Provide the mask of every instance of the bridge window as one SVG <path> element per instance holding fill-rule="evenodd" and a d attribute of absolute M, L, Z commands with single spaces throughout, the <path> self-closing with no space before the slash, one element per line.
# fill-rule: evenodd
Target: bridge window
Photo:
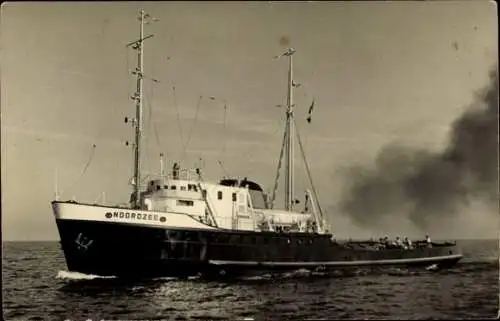
<path fill-rule="evenodd" d="M 171 188 L 171 190 L 176 190 L 176 185 L 172 185 Z"/>
<path fill-rule="evenodd" d="M 218 191 L 217 194 L 217 198 L 218 200 L 222 200 L 222 191 Z"/>
<path fill-rule="evenodd" d="M 184 206 L 193 206 L 194 204 L 194 202 L 190 200 L 177 200 L 177 205 Z"/>

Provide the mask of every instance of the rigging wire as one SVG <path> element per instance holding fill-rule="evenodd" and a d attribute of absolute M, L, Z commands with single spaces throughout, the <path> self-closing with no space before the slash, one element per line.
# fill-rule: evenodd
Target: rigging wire
<path fill-rule="evenodd" d="M 159 136 L 157 130 L 157 128 L 154 121 L 152 120 L 150 120 L 153 131 L 155 138 L 156 143 L 159 149 L 161 146 Z M 148 103 L 149 107 L 151 111 L 151 115 L 153 113 L 153 109 L 149 101 Z"/>
<path fill-rule="evenodd" d="M 145 101 L 147 106 L 147 119 L 144 117 L 145 124 L 143 124 L 143 129 L 146 129 L 142 135 L 145 136 L 145 142 L 144 146 L 146 150 L 148 150 L 151 142 L 150 138 L 150 134 L 152 130 L 152 112 L 153 112 L 151 103 L 153 92 L 153 85 L 148 87 L 149 93 L 146 91 L 143 92 L 143 101 Z M 147 153 L 143 153 L 143 164 L 146 164 L 147 172 L 150 173 L 151 171 L 151 165 L 149 162 L 149 153 L 145 152 Z M 143 76 L 143 82 L 150 79 Z M 152 66 L 152 70 L 154 70 L 154 66 Z M 153 61 L 152 63 L 154 63 L 154 59 Z M 143 72 L 144 74 L 144 69 Z"/>
<path fill-rule="evenodd" d="M 94 139 L 95 143 L 92 143 L 91 149 L 87 160 L 78 178 L 74 182 L 69 184 L 65 188 L 61 190 L 60 194 L 62 194 L 65 190 L 70 189 L 74 187 L 80 183 L 89 169 L 95 156 L 96 151 L 97 147 L 97 143 L 105 133 L 107 133 L 110 129 L 107 123 L 102 126 L 97 135 Z M 118 107 L 117 105 L 112 105 L 112 114 L 116 114 L 116 111 Z M 126 50 L 127 61 L 126 62 L 128 68 L 128 50 Z"/>
<path fill-rule="evenodd" d="M 316 192 L 316 189 L 313 182 L 308 163 L 306 159 L 304 150 L 300 137 L 297 125 L 295 119 L 293 118 L 296 134 L 300 149 L 305 167 L 311 186 L 314 196 L 315 199 L 318 206 L 319 211 L 323 221 L 324 217 L 323 213 L 322 208 L 320 205 L 318 196 Z"/>
<path fill-rule="evenodd" d="M 221 168 L 223 172 L 224 176 L 224 177 L 229 178 L 231 177 L 228 174 L 228 173 L 224 167 L 221 161 L 218 159 L 217 161 Z"/>
<path fill-rule="evenodd" d="M 200 95 L 198 100 L 197 107 L 196 105 L 195 117 L 191 126 L 190 132 L 189 133 L 188 138 L 185 144 L 184 143 L 183 153 L 183 157 L 181 158 L 185 159 L 186 155 L 186 151 L 191 139 L 195 126 L 197 122 L 200 108 L 202 99 L 203 97 L 204 96 Z"/>
<path fill-rule="evenodd" d="M 73 183 L 68 185 L 65 189 L 69 189 L 74 187 L 79 184 L 84 177 L 84 176 L 87 172 L 94 158 L 97 146 L 97 144 L 93 142 L 87 161 L 84 166 L 79 176 Z M 110 127 L 106 124 L 102 126 L 102 127 L 95 138 L 95 141 L 98 142 L 105 133 L 109 131 Z M 117 105 L 116 105 L 112 108 L 112 112 L 114 115 L 117 108 Z"/>
<path fill-rule="evenodd" d="M 249 148 L 242 153 L 241 157 L 247 161 L 248 162 L 252 162 L 254 159 L 255 154 L 254 150 Z M 281 120 L 276 121 L 276 126 L 271 135 L 274 138 L 278 132 L 282 127 Z M 259 149 L 262 149 L 262 153 L 271 153 L 274 151 L 271 151 L 271 146 L 262 144 L 259 145 Z M 247 174 L 249 175 L 253 175 L 253 172 L 254 174 L 256 170 L 255 168 L 253 169 L 249 169 Z"/>
<path fill-rule="evenodd" d="M 184 154 L 185 147 L 183 133 L 179 110 L 178 106 L 177 101 L 176 89 L 174 81 L 172 81 L 172 87 L 174 104 L 176 111 L 176 115 L 179 132 L 181 142 L 181 146 Z"/>
<path fill-rule="evenodd" d="M 86 162 L 84 167 L 77 180 L 65 188 L 60 191 L 61 196 L 64 191 L 65 190 L 70 189 L 74 187 L 82 180 L 90 165 L 93 159 L 95 153 L 96 145 L 97 144 L 92 144 L 92 147 L 87 162 Z"/>
<path fill-rule="evenodd" d="M 226 132 L 227 126 L 226 128 L 227 114 L 227 104 L 228 103 L 224 102 L 223 121 L 223 137 L 224 135 L 223 144 L 223 153 L 222 158 L 224 161 L 225 163 L 226 159 L 226 149 L 227 137 Z M 221 165 L 222 167 L 222 164 Z"/>
<path fill-rule="evenodd" d="M 148 118 L 149 130 L 153 132 L 153 134 L 155 137 L 155 141 L 159 149 L 160 147 L 161 149 L 160 141 L 159 143 L 159 138 L 156 127 L 153 120 L 153 107 L 151 103 L 154 92 L 154 85 L 152 85 L 149 89 L 149 94 L 147 93 L 144 94 L 146 103 L 148 107 Z M 145 163 L 148 164 L 148 171 L 151 172 L 151 164 L 148 163 L 148 153 L 146 153 L 145 158 Z M 150 135 L 145 134 L 147 142 L 146 146 L 149 147 L 150 139 Z M 153 83 L 155 82 L 157 81 L 153 81 Z"/>
<path fill-rule="evenodd" d="M 130 71 L 130 57 L 129 48 L 127 47 L 125 47 L 126 57 L 126 67 L 127 75 Z"/>
<path fill-rule="evenodd" d="M 271 198 L 270 204 L 270 208 L 272 209 L 274 205 L 278 184 L 282 162 L 285 146 L 287 143 L 287 138 L 289 130 L 288 126 L 286 126 L 285 129 L 280 153 L 278 165 L 275 180 L 275 182 Z"/>

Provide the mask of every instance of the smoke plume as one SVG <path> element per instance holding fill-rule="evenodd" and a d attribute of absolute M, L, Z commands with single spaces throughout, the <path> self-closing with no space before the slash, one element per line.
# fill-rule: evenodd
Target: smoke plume
<path fill-rule="evenodd" d="M 395 145 L 384 146 L 378 154 L 373 167 L 351 166 L 346 173 L 346 187 L 342 194 L 338 207 L 341 212 L 349 215 L 353 221 L 363 226 L 380 226 L 380 222 L 386 223 L 397 216 L 406 216 L 417 228 L 426 229 L 437 221 L 443 222 L 449 219 L 454 220 L 461 210 L 479 202 L 498 212 L 498 75 L 496 70 L 490 73 L 490 83 L 477 97 L 476 102 L 453 123 L 448 145 L 442 152 L 434 152 Z"/>

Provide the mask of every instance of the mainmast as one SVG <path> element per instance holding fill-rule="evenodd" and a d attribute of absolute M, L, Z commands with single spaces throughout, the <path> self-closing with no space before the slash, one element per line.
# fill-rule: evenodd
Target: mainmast
<path fill-rule="evenodd" d="M 282 55 L 288 56 L 289 60 L 288 81 L 287 104 L 287 108 L 286 112 L 287 118 L 287 147 L 286 151 L 287 167 L 287 173 L 285 186 L 286 194 L 285 203 L 285 208 L 288 212 L 293 210 L 294 175 L 294 165 L 293 122 L 293 90 L 294 86 L 293 77 L 293 54 L 295 53 L 295 49 L 291 48 Z"/>
<path fill-rule="evenodd" d="M 309 191 L 306 191 L 307 198 L 311 199 L 311 203 L 313 207 L 313 213 L 315 213 L 317 208 L 319 217 L 315 214 L 317 226 L 319 231 L 324 231 L 324 217 L 312 179 L 307 160 L 306 159 L 304 149 L 297 129 L 295 123 L 294 114 L 293 89 L 301 85 L 294 82 L 293 77 L 293 56 L 297 50 L 290 48 L 284 53 L 274 58 L 279 58 L 283 56 L 287 56 L 289 60 L 288 76 L 286 116 L 286 125 L 279 159 L 275 182 L 270 201 L 270 208 L 273 208 L 276 194 L 283 156 L 286 158 L 285 197 L 285 209 L 289 212 L 293 212 L 294 200 L 294 143 L 293 139 L 295 133 L 300 150 L 315 199 L 315 205 Z M 277 106 L 282 108 L 282 105 Z"/>
<path fill-rule="evenodd" d="M 293 117 L 293 110 L 294 106 L 293 99 L 293 90 L 296 85 L 293 80 L 293 54 L 297 51 L 293 48 L 289 48 L 286 52 L 277 57 L 287 56 L 289 60 L 287 94 L 286 117 L 286 122 L 284 147 L 286 147 L 285 154 L 286 162 L 285 191 L 285 209 L 288 211 L 293 211 L 294 197 L 293 198 L 294 184 L 294 162 L 293 125 L 294 124 Z"/>
<path fill-rule="evenodd" d="M 130 98 L 136 102 L 136 115 L 134 120 L 133 118 L 133 124 L 135 128 L 134 159 L 134 197 L 132 206 L 135 208 L 140 208 L 140 191 L 141 173 L 140 169 L 141 163 L 141 145 L 143 104 L 143 82 L 144 76 L 143 72 L 144 68 L 143 54 L 144 46 L 143 44 L 146 39 L 153 37 L 153 35 L 144 36 L 144 25 L 151 16 L 142 10 L 140 10 L 139 15 L 140 27 L 139 40 L 133 42 L 128 44 L 127 47 L 131 47 L 135 50 L 137 50 L 137 68 L 131 73 L 137 76 L 136 93 Z"/>

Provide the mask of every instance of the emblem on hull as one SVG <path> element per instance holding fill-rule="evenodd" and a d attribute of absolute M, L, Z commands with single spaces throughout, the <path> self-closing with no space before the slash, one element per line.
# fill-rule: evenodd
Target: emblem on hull
<path fill-rule="evenodd" d="M 75 240 L 75 242 L 77 245 L 78 250 L 85 251 L 87 251 L 89 246 L 93 243 L 93 240 L 91 240 L 87 238 L 81 233 L 80 232 Z"/>

